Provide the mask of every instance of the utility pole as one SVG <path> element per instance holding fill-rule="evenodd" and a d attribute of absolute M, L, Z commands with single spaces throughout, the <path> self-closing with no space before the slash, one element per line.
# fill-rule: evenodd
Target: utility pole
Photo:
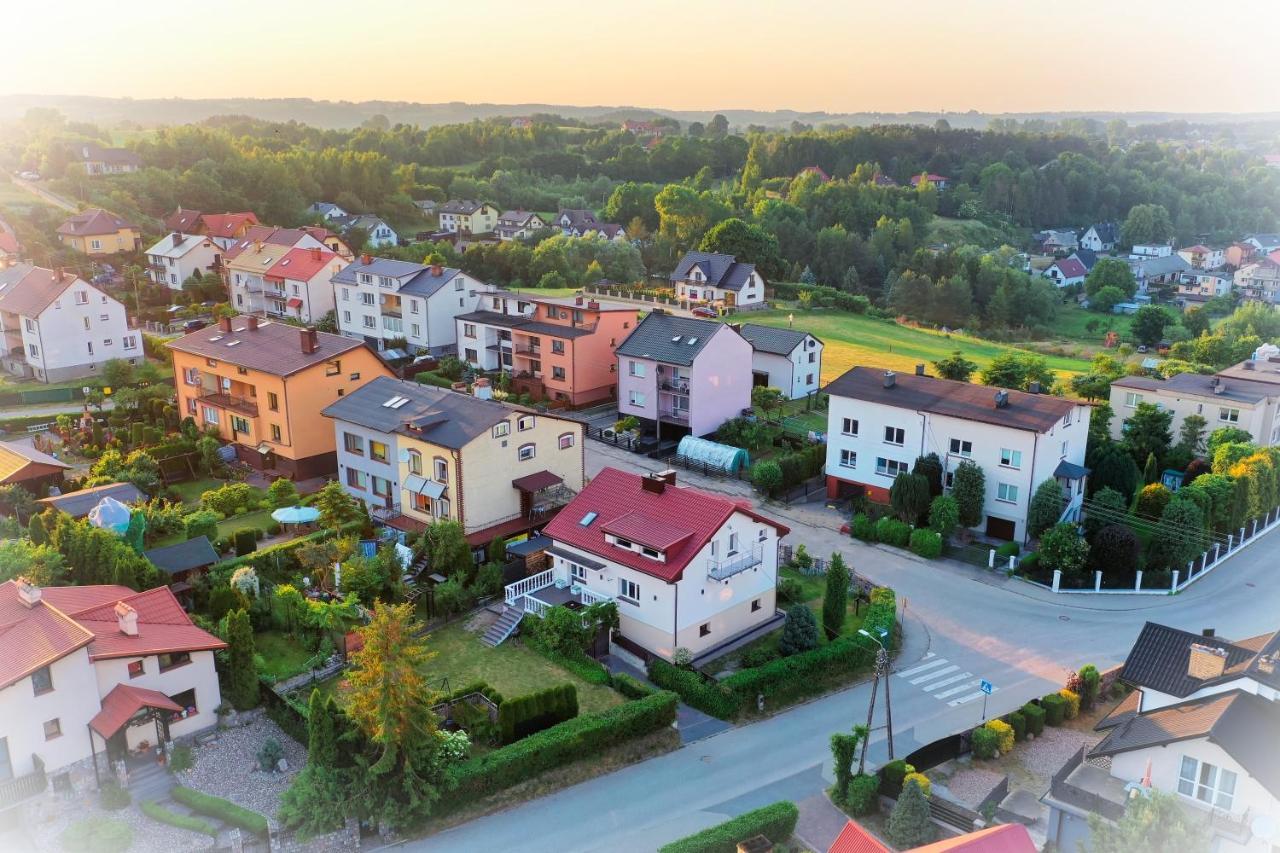
<path fill-rule="evenodd" d="M 863 739 L 859 762 L 859 775 L 863 774 L 865 767 L 865 760 L 869 741 L 871 737 L 873 716 L 876 696 L 878 689 L 880 677 L 880 670 L 879 653 L 877 659 L 873 681 L 872 691 L 867 712 L 866 735 Z"/>
<path fill-rule="evenodd" d="M 883 657 L 883 667 L 885 683 L 886 701 L 886 726 L 888 742 L 888 752 L 890 761 L 894 759 L 894 750 L 890 686 L 891 682 L 888 651 L 881 647 L 877 655 L 877 671 L 881 670 L 880 658 Z"/>

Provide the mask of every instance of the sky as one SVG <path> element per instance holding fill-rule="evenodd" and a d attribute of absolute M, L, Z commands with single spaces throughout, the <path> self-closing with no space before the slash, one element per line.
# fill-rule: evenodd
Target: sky
<path fill-rule="evenodd" d="M 1034 0 L 611 0 L 600 3 L 428 0 L 223 0 L 211 6 L 140 0 L 7 0 L 5 18 L 11 34 L 0 51 L 0 94 L 64 94 L 136 97 L 302 97 L 322 100 L 623 105 L 690 110 L 743 109 L 849 112 L 961 111 L 1010 112 L 1081 110 L 1115 111 L 1247 112 L 1280 110 L 1280 69 L 1273 62 L 1280 29 L 1275 0 L 1074 0 L 1068 4 Z"/>

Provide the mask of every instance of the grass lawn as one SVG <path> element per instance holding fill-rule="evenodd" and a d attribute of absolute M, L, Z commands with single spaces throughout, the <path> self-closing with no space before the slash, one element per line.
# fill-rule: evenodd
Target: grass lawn
<path fill-rule="evenodd" d="M 0 393 L 14 393 L 26 391 L 42 391 L 56 389 L 91 387 L 96 387 L 101 380 L 96 377 L 83 377 L 58 383 L 44 383 L 36 381 L 16 381 L 11 377 L 2 377 L 0 381 Z"/>
<path fill-rule="evenodd" d="M 249 528 L 265 528 L 272 523 L 271 510 L 256 510 L 219 521 L 217 525 L 218 537 L 230 540 L 237 531 Z M 186 541 L 185 531 L 180 530 L 158 540 L 149 547 L 153 548 L 171 545 Z"/>
<path fill-rule="evenodd" d="M 751 312 L 750 322 L 786 328 L 788 314 L 795 314 L 795 327 L 814 334 L 824 342 L 822 380 L 824 384 L 833 380 L 853 366 L 868 366 L 910 373 L 918 363 L 930 364 L 958 349 L 968 359 L 984 367 L 1000 354 L 1016 348 L 971 337 L 903 326 L 891 320 L 879 320 L 848 312 L 827 310 L 805 312 L 797 309 Z M 1087 372 L 1087 360 L 1060 356 L 1046 356 L 1049 367 L 1063 377 Z"/>
<path fill-rule="evenodd" d="M 478 680 L 485 681 L 508 698 L 529 693 L 565 682 L 572 682 L 576 685 L 581 713 L 597 712 L 622 703 L 624 699 L 609 687 L 587 683 L 572 673 L 557 666 L 536 652 L 520 644 L 519 640 L 509 640 L 492 649 L 480 643 L 480 634 L 467 631 L 460 622 L 432 632 L 427 637 L 428 648 L 436 654 L 428 665 L 427 676 L 433 688 L 442 689 L 439 681 L 447 677 L 450 691 Z"/>
<path fill-rule="evenodd" d="M 262 657 L 264 664 L 262 673 L 279 679 L 288 678 L 301 672 L 305 664 L 313 655 L 300 643 L 282 632 L 275 630 L 255 633 L 254 638 L 256 652 Z"/>
<path fill-rule="evenodd" d="M 211 477 L 205 477 L 173 484 L 170 488 L 181 495 L 181 499 L 184 503 L 192 505 L 199 505 L 202 492 L 216 489 L 231 482 Z"/>
<path fill-rule="evenodd" d="M 806 404 L 806 399 L 800 399 L 784 401 L 782 406 L 770 412 L 770 419 L 776 419 L 781 418 L 786 420 L 788 426 L 795 425 L 811 431 L 825 432 L 827 428 L 827 411 L 823 409 L 807 409 Z M 755 410 L 758 417 L 763 415 L 758 406 Z"/>
<path fill-rule="evenodd" d="M 27 214 L 33 207 L 40 206 L 55 209 L 54 206 L 35 194 L 28 191 L 9 180 L 0 180 L 0 207 L 7 207 L 13 209 L 16 213 Z"/>
<path fill-rule="evenodd" d="M 926 244 L 943 243 L 951 245 L 971 244 L 990 249 L 998 248 L 1002 244 L 1020 246 L 1025 243 L 1030 230 L 1010 226 L 1003 228 L 988 225 L 978 220 L 952 218 L 936 216 L 928 223 L 923 240 Z"/>
<path fill-rule="evenodd" d="M 1087 310 L 1072 302 L 1059 306 L 1053 326 L 1054 335 L 1047 341 L 1051 343 L 1076 343 L 1101 350 L 1108 331 L 1114 330 L 1119 335 L 1121 342 L 1132 342 L 1131 335 L 1132 316 L 1126 315 L 1105 314 Z M 1088 326 L 1092 321 L 1097 324 L 1094 331 L 1089 331 Z"/>

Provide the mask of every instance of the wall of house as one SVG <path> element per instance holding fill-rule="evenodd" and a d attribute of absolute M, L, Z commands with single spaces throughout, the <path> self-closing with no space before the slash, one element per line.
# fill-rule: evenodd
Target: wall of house
<path fill-rule="evenodd" d="M 658 398 L 657 379 L 657 363 L 650 359 L 637 358 L 630 356 L 617 356 L 618 398 L 619 415 L 623 418 L 630 416 L 651 420 L 656 419 Z M 638 404 L 632 402 L 632 392 L 637 392 L 643 395 L 643 401 Z M 643 372 L 643 376 L 636 376 L 631 373 L 633 361 Z"/>
<path fill-rule="evenodd" d="M 455 320 L 458 315 L 478 310 L 481 292 L 488 286 L 464 274 L 458 273 L 426 301 L 423 328 L 426 338 L 418 339 L 410 338 L 410 342 L 426 347 L 433 353 L 449 352 L 455 350 L 457 342 Z M 405 324 L 415 322 L 412 315 L 406 307 Z M 412 330 L 406 324 L 406 332 Z"/>
<path fill-rule="evenodd" d="M 105 362 L 115 357 L 132 361 L 143 357 L 141 332 L 129 330 L 126 310 L 121 303 L 78 278 L 36 318 L 21 317 L 20 326 L 25 357 L 41 381 L 53 382 L 97 374 Z M 85 304 L 77 304 L 78 294 L 84 294 Z"/>
<path fill-rule="evenodd" d="M 1112 384 L 1110 392 L 1110 404 L 1115 414 L 1110 427 L 1112 437 L 1117 441 L 1123 437 L 1124 421 L 1135 413 L 1137 403 L 1145 402 L 1160 405 L 1164 410 L 1174 412 L 1171 426 L 1172 434 L 1176 437 L 1187 415 L 1196 414 L 1206 419 L 1206 437 L 1216 429 L 1229 426 L 1250 432 L 1255 444 L 1268 445 L 1280 443 L 1280 389 L 1276 390 L 1278 397 L 1268 398 L 1259 405 L 1208 396 L 1182 395 L 1163 389 L 1153 391 Z M 1235 422 L 1222 419 L 1222 409 L 1235 409 L 1239 411 L 1239 419 Z M 1140 398 L 1132 405 L 1128 404 L 1129 394 L 1137 394 Z"/>
<path fill-rule="evenodd" d="M 222 703 L 214 661 L 214 651 L 192 651 L 189 663 L 160 672 L 158 658 L 154 656 L 142 657 L 144 673 L 136 678 L 130 678 L 127 664 L 141 659 L 136 657 L 95 661 L 93 665 L 98 695 L 105 697 L 118 683 L 157 691 L 171 697 L 190 689 L 196 690 L 196 714 L 170 723 L 169 728 L 171 738 L 189 735 L 217 724 L 216 708 Z M 156 738 L 154 724 L 130 727 L 127 732 L 128 746 L 133 749 L 144 740 L 155 746 Z"/>
<path fill-rule="evenodd" d="M 690 371 L 690 430 L 693 435 L 700 436 L 713 432 L 727 420 L 739 415 L 741 410 L 750 406 L 752 350 L 751 345 L 739 334 L 727 326 L 720 326 L 698 354 Z"/>
<path fill-rule="evenodd" d="M 147 272 L 152 281 L 166 286 L 175 291 L 180 291 L 185 281 L 198 270 L 202 275 L 212 269 L 216 259 L 224 250 L 210 239 L 189 236 L 187 239 L 197 243 L 179 257 L 168 255 L 148 255 L 149 262 L 165 268 L 163 274 L 150 267 Z"/>
<path fill-rule="evenodd" d="M 123 229 L 114 233 L 96 235 L 78 236 L 59 235 L 60 242 L 76 251 L 92 256 L 101 256 L 124 252 L 133 251 L 142 237 L 138 231 L 131 229 Z"/>
<path fill-rule="evenodd" d="M 349 494 L 365 503 L 370 508 L 387 506 L 385 497 L 375 493 L 374 476 L 389 483 L 391 501 L 397 504 L 401 501 L 401 477 L 400 473 L 398 435 L 394 433 L 385 433 L 346 421 L 333 419 L 332 427 L 337 457 L 337 480 Z M 387 461 L 381 462 L 373 459 L 370 450 L 370 441 L 381 442 L 387 446 Z M 348 433 L 359 436 L 363 450 L 362 455 L 347 451 L 344 436 Z M 349 482 L 348 469 L 364 472 L 364 488 L 355 487 Z"/>
<path fill-rule="evenodd" d="M 26 677 L 0 691 L 0 737 L 6 742 L 14 774 L 20 776 L 33 772 L 33 753 L 44 761 L 46 771 L 51 772 L 91 755 L 87 724 L 100 709 L 98 688 L 86 648 L 81 648 L 55 661 L 51 666 L 53 690 L 35 696 L 31 677 Z M 54 719 L 59 721 L 61 736 L 46 740 L 43 723 Z"/>
<path fill-rule="evenodd" d="M 812 337 L 808 337 L 787 356 L 757 350 L 753 352 L 752 365 L 753 372 L 763 372 L 768 374 L 768 385 L 779 388 L 787 399 L 799 399 L 819 389 L 821 380 L 822 345 Z"/>
<path fill-rule="evenodd" d="M 463 509 L 458 500 L 458 484 L 461 478 L 459 458 L 460 452 L 412 436 L 400 435 L 398 439 L 397 468 L 398 480 L 400 484 L 397 496 L 403 514 L 426 523 L 436 520 L 462 520 Z M 421 458 L 421 472 L 417 475 L 434 482 L 442 482 L 447 486 L 440 499 L 447 502 L 447 512 L 439 511 L 445 508 L 436 501 L 429 501 L 423 510 L 416 508 L 414 495 L 403 486 L 408 477 L 415 474 L 410 467 L 410 456 L 415 450 Z M 447 462 L 447 477 L 442 481 L 436 479 L 436 461 L 437 457 Z"/>
<path fill-rule="evenodd" d="M 511 485 L 514 479 L 544 470 L 560 475 L 566 487 L 576 493 L 582 489 L 584 482 L 584 424 L 546 415 L 534 415 L 532 427 L 523 431 L 518 428 L 519 415 L 514 414 L 508 418 L 510 434 L 496 438 L 491 431 L 474 439 L 462 449 L 462 495 L 465 517 L 465 528 L 468 533 L 483 529 L 516 515 L 521 511 L 520 492 Z M 534 444 L 536 456 L 524 461 L 519 460 L 519 447 Z M 571 445 L 561 450 L 559 440 L 562 435 L 571 435 Z"/>
<path fill-rule="evenodd" d="M 1280 701 L 1280 690 L 1263 685 L 1253 678 L 1241 677 L 1224 682 L 1212 684 L 1183 697 L 1167 694 L 1144 687 L 1141 691 L 1140 710 L 1145 713 L 1165 707 L 1197 699 L 1239 690 L 1256 695 L 1271 701 Z"/>
<path fill-rule="evenodd" d="M 331 281 L 332 277 L 346 265 L 345 261 L 336 259 L 308 281 L 285 280 L 289 296 L 302 299 L 303 305 L 297 309 L 290 309 L 297 318 L 308 324 L 319 322 L 328 312 L 335 310 L 334 291 Z"/>

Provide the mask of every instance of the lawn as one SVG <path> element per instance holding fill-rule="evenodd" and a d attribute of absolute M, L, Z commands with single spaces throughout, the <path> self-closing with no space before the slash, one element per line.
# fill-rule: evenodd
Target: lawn
<path fill-rule="evenodd" d="M 1106 314 L 1087 310 L 1072 302 L 1058 307 L 1053 326 L 1053 335 L 1045 342 L 1052 343 L 1076 343 L 1098 349 L 1102 348 L 1107 332 L 1113 330 L 1119 335 L 1121 342 L 1132 342 L 1131 335 L 1132 316 L 1124 315 Z M 1097 323 L 1092 332 L 1088 329 L 1089 323 Z"/>
<path fill-rule="evenodd" d="M 83 377 L 56 383 L 44 383 L 36 381 L 14 381 L 14 377 L 1 377 L 0 382 L 0 394 L 16 393 L 27 391 L 40 391 L 71 388 L 95 387 L 100 384 L 100 379 L 96 377 Z"/>
<path fill-rule="evenodd" d="M 1005 244 L 1018 247 L 1025 243 L 1029 233 L 1029 229 L 1007 226 L 1003 228 L 989 225 L 978 220 L 968 219 L 959 219 L 936 216 L 928 223 L 923 240 L 927 244 L 944 243 L 953 246 L 971 244 L 987 249 L 993 249 Z"/>
<path fill-rule="evenodd" d="M 271 510 L 256 510 L 219 521 L 217 525 L 218 537 L 230 540 L 237 531 L 250 528 L 260 528 L 265 529 L 272 523 Z M 149 547 L 153 548 L 172 545 L 186 540 L 186 533 L 180 530 L 158 540 Z"/>
<path fill-rule="evenodd" d="M 597 712 L 622 703 L 623 698 L 609 687 L 591 684 L 554 664 L 533 650 L 522 645 L 519 640 L 508 640 L 494 649 L 481 644 L 480 634 L 467 631 L 462 622 L 431 632 L 427 638 L 427 646 L 435 655 L 428 667 L 427 675 L 434 689 L 445 691 L 441 679 L 448 679 L 448 689 L 453 690 L 479 680 L 484 681 L 508 698 L 529 693 L 566 682 L 575 683 L 581 713 Z"/>
<path fill-rule="evenodd" d="M 169 487 L 181 496 L 181 502 L 195 506 L 199 504 L 201 495 L 204 491 L 215 490 L 231 482 L 211 477 L 206 477 L 188 481 L 176 483 Z"/>
<path fill-rule="evenodd" d="M 273 630 L 255 633 L 254 638 L 255 650 L 263 659 L 262 674 L 278 679 L 284 679 L 300 673 L 313 654 L 304 646 L 284 633 Z"/>

